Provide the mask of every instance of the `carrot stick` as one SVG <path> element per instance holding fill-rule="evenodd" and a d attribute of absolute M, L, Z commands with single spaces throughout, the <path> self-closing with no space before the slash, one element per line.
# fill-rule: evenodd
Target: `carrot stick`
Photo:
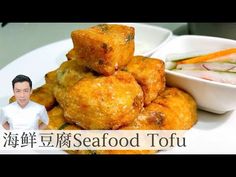
<path fill-rule="evenodd" d="M 212 60 L 219 57 L 223 57 L 231 54 L 236 53 L 236 48 L 232 48 L 224 50 L 223 50 L 212 53 L 205 55 L 197 57 L 195 57 L 193 58 L 180 61 L 177 62 L 177 64 L 191 64 L 207 61 Z"/>

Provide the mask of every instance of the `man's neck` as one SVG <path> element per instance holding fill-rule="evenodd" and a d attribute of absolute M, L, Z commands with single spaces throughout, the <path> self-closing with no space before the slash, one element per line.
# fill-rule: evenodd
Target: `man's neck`
<path fill-rule="evenodd" d="M 28 105 L 30 101 L 29 101 L 24 105 L 20 105 L 17 101 L 18 106 L 19 106 L 23 109 Z"/>

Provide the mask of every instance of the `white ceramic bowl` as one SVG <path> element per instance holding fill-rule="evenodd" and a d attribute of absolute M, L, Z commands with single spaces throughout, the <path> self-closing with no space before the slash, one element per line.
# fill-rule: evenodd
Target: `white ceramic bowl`
<path fill-rule="evenodd" d="M 152 25 L 150 25 L 142 23 L 110 23 L 113 24 L 121 24 L 134 27 L 135 29 L 135 55 L 151 56 L 155 51 L 169 40 L 172 36 L 173 35 L 171 31 L 167 29 L 160 27 Z"/>
<path fill-rule="evenodd" d="M 178 87 L 186 91 L 192 95 L 195 99 L 200 109 L 215 113 L 220 114 L 236 109 L 236 85 L 226 84 L 202 79 L 174 72 L 175 71 L 166 70 L 166 77 L 168 85 Z M 194 52 L 199 51 L 215 51 L 232 47 L 236 47 L 236 41 L 228 39 L 214 37 L 191 35 L 185 35 L 183 36 L 175 37 L 165 45 L 154 53 L 151 57 L 154 58 L 159 58 L 165 61 L 166 57 L 167 57 L 171 54 L 176 53 L 181 54 Z"/>

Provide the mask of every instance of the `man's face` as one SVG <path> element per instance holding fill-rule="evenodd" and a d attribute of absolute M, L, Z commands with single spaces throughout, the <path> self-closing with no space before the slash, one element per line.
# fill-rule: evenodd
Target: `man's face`
<path fill-rule="evenodd" d="M 30 94 L 31 96 L 32 90 L 31 91 L 30 87 L 29 83 L 25 81 L 26 82 L 19 82 L 15 83 L 14 88 L 14 95 L 18 104 L 22 107 L 22 108 L 26 106 L 30 99 Z"/>

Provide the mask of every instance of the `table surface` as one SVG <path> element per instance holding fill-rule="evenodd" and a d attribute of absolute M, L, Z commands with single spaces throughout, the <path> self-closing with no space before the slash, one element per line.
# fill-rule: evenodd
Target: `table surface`
<path fill-rule="evenodd" d="M 45 45 L 53 42 L 58 41 L 65 39 L 70 38 L 71 31 L 76 29 L 85 28 L 98 24 L 99 23 L 9 23 L 3 27 L 0 27 L 0 69 L 1 69 L 8 64 L 19 57 L 35 49 Z M 147 23 L 149 24 L 158 26 L 166 28 L 179 33 L 178 30 L 187 25 L 184 23 Z"/>

